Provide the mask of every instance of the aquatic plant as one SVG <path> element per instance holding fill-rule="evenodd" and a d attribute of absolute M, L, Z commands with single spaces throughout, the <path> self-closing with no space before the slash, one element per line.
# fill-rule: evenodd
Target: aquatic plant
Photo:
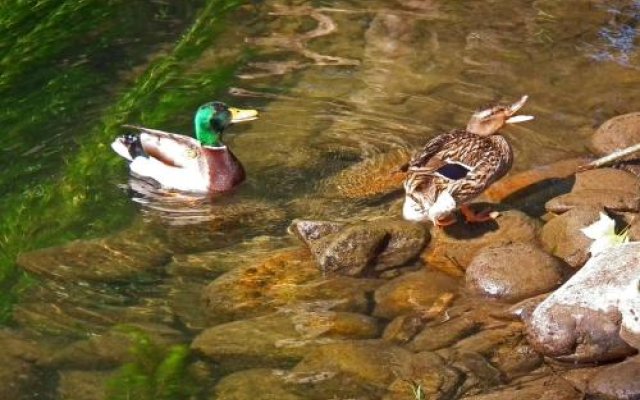
<path fill-rule="evenodd" d="M 24 182 L 23 188 L 6 193 L 0 201 L 3 223 L 0 228 L 0 323 L 10 318 L 12 305 L 18 294 L 19 282 L 25 282 L 15 267 L 15 259 L 19 253 L 35 248 L 58 244 L 75 238 L 102 235 L 130 223 L 133 208 L 126 197 L 115 188 L 125 168 L 108 148 L 108 144 L 126 122 L 144 123 L 150 126 L 160 126 L 177 113 L 191 114 L 196 104 L 209 100 L 227 86 L 244 54 L 242 49 L 229 49 L 219 56 L 198 67 L 197 71 L 190 70 L 202 54 L 225 30 L 224 15 L 246 2 L 242 0 L 209 0 L 201 8 L 190 26 L 183 34 L 172 50 L 155 58 L 128 89 L 122 88 L 119 98 L 100 112 L 102 116 L 90 127 L 88 122 L 81 120 L 80 127 L 87 126 L 87 133 L 74 144 L 59 175 L 42 177 L 31 182 Z M 57 102 L 55 107 L 42 114 L 31 112 L 41 127 L 47 125 L 40 118 L 48 118 L 54 113 L 70 113 L 70 119 L 77 119 L 78 104 L 86 102 L 86 85 L 99 79 L 96 74 L 83 75 L 82 69 L 73 69 L 70 75 L 49 80 L 55 87 L 62 88 L 71 81 L 80 83 L 58 97 L 55 91 L 46 99 Z M 4 60 L 19 62 L 14 53 L 24 55 L 24 51 L 8 49 L 7 41 L 0 40 L 0 66 Z M 0 93 L 18 82 L 19 70 L 0 78 Z M 59 26 L 65 19 L 57 15 L 54 23 L 47 19 L 32 29 L 44 35 L 50 31 L 39 26 Z M 51 53 L 23 61 L 34 65 L 43 62 Z M 87 1 L 81 2 L 114 7 L 119 1 Z M 111 15 L 102 8 L 94 23 L 105 22 L 104 15 Z M 25 109 L 17 108 L 14 117 L 24 117 Z M 34 34 L 29 40 L 37 40 L 39 36 Z M 92 22 L 93 14 L 88 14 L 87 19 Z M 51 2 L 41 2 L 43 7 Z M 60 38 L 69 42 L 70 37 Z M 68 8 L 59 8 L 60 13 Z M 25 17 L 21 13 L 16 19 Z"/>
<path fill-rule="evenodd" d="M 110 400 L 177 400 L 190 398 L 196 394 L 197 390 L 194 380 L 189 373 L 188 369 L 189 349 L 186 345 L 176 345 L 168 347 L 155 343 L 142 330 L 124 327 L 133 342 L 130 351 L 134 361 L 124 364 L 107 383 L 107 389 L 106 398 Z"/>

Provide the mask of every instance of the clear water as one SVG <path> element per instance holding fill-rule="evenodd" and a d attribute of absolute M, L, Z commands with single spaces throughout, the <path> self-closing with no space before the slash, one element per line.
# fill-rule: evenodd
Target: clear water
<path fill-rule="evenodd" d="M 19 330 L 26 327 L 9 318 L 8 305 L 48 301 L 39 285 L 54 285 L 24 276 L 14 266 L 17 255 L 36 248 L 64 244 L 73 239 L 102 236 L 157 219 L 159 235 L 181 238 L 173 249 L 184 252 L 222 248 L 256 235 L 285 236 L 284 227 L 292 218 L 333 218 L 380 213 L 386 204 L 358 202 L 328 193 L 324 182 L 348 165 L 394 149 L 413 149 L 441 131 L 462 126 L 475 109 L 493 101 L 511 101 L 526 93 L 531 97 L 525 111 L 537 117 L 534 121 L 505 131 L 516 152 L 515 171 L 586 153 L 589 134 L 608 117 L 640 109 L 638 38 L 639 1 L 555 0 L 481 1 L 395 0 L 251 1 L 223 15 L 222 8 L 235 2 L 197 0 L 133 2 L 41 1 L 31 7 L 17 0 L 0 3 L 0 113 L 1 131 L 0 178 L 0 287 L 8 295 L 3 301 L 4 319 Z M 208 203 L 186 203 L 176 196 L 159 198 L 146 186 L 132 194 L 125 165 L 108 147 L 111 138 L 123 132 L 123 122 L 190 134 L 192 114 L 197 105 L 215 99 L 260 111 L 260 120 L 231 129 L 224 139 L 246 166 L 248 181 L 236 192 Z M 239 207 L 243 218 L 215 225 L 229 207 Z M 151 297 L 161 302 L 166 292 L 146 287 Z M 58 341 L 52 329 L 39 333 Z M 59 337 L 74 336 L 62 328 Z M 69 288 L 52 288 L 56 294 Z"/>

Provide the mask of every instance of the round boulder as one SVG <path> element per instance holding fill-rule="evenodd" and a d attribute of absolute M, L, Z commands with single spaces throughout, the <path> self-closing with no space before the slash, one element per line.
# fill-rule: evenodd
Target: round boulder
<path fill-rule="evenodd" d="M 477 295 L 512 302 L 535 296 L 549 291 L 559 286 L 563 282 L 562 265 L 557 259 L 531 244 L 517 243 L 501 247 L 484 249 L 473 259 L 466 272 L 466 288 L 471 292 Z"/>
<path fill-rule="evenodd" d="M 598 220 L 601 209 L 597 208 L 575 208 L 565 213 L 555 217 L 545 224 L 541 231 L 540 238 L 545 250 L 565 261 L 570 266 L 574 268 L 579 268 L 589 259 L 589 250 L 592 240 L 583 234 L 581 229 L 586 227 Z"/>
<path fill-rule="evenodd" d="M 606 121 L 599 127 L 591 138 L 590 148 L 596 154 L 602 156 L 607 155 L 617 150 L 628 147 L 640 142 L 640 112 L 635 112 L 614 117 Z"/>
<path fill-rule="evenodd" d="M 597 398 L 627 400 L 631 400 L 640 399 L 640 379 L 638 379 L 640 372 L 640 361 L 637 357 L 628 360 L 624 362 L 603 368 L 597 373 L 592 378 L 588 385 L 587 393 Z"/>

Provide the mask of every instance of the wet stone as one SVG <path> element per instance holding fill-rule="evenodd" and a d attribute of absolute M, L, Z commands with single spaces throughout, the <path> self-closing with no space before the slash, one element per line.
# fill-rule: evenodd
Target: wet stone
<path fill-rule="evenodd" d="M 405 175 L 401 170 L 402 166 L 410 161 L 411 153 L 408 149 L 396 149 L 388 152 L 375 155 L 351 166 L 323 182 L 325 195 L 342 197 L 348 199 L 365 199 L 388 194 L 397 191 L 401 191 Z"/>
<path fill-rule="evenodd" d="M 408 346 L 411 351 L 431 351 L 450 346 L 462 339 L 477 332 L 481 328 L 481 324 L 477 319 L 464 315 L 457 318 L 444 322 L 426 326 L 418 335 L 416 335 Z"/>
<path fill-rule="evenodd" d="M 351 224 L 343 224 L 330 221 L 325 222 L 300 220 L 294 221 L 289 230 L 295 234 L 308 246 L 322 271 L 354 276 L 368 275 L 372 273 L 371 268 L 376 271 L 384 271 L 392 268 L 399 267 L 416 258 L 428 240 L 428 232 L 420 225 L 401 220 L 387 219 L 372 220 Z"/>
<path fill-rule="evenodd" d="M 554 198 L 548 201 L 545 206 L 547 212 L 562 213 L 575 208 L 593 207 L 600 208 L 605 208 L 610 211 L 629 212 L 640 212 L 640 179 L 628 172 L 609 168 L 600 168 L 576 174 L 576 180 L 571 192 Z"/>
<path fill-rule="evenodd" d="M 522 323 L 517 322 L 513 322 L 500 327 L 483 329 L 472 335 L 460 340 L 447 350 L 459 353 L 476 353 L 487 357 L 491 357 L 503 346 L 510 346 L 521 341 L 524 337 L 524 327 Z"/>
<path fill-rule="evenodd" d="M 505 379 L 509 381 L 521 376 L 525 376 L 543 364 L 543 357 L 532 348 L 524 338 L 521 342 L 509 343 L 498 348 L 490 359 L 490 363 L 500 370 Z"/>
<path fill-rule="evenodd" d="M 459 223 L 443 229 L 432 229 L 433 236 L 430 244 L 423 254 L 422 258 L 428 265 L 455 275 L 461 276 L 477 253 L 484 248 L 502 246 L 512 243 L 535 243 L 539 225 L 537 221 L 518 211 L 511 210 L 503 212 L 495 221 L 486 222 L 482 224 L 470 225 Z"/>
<path fill-rule="evenodd" d="M 334 310 L 364 312 L 368 307 L 368 296 L 383 282 L 371 279 L 339 278 L 323 278 L 321 272 L 316 267 L 307 250 L 301 249 L 283 250 L 268 258 L 233 270 L 219 277 L 208 285 L 202 295 L 205 310 L 211 321 L 220 322 L 266 314 L 287 305 L 311 301 L 323 301 Z"/>
<path fill-rule="evenodd" d="M 148 336 L 154 343 L 163 344 L 176 344 L 182 341 L 183 337 L 181 333 L 167 326 L 163 326 L 146 324 L 147 325 L 133 325 L 116 327 L 100 335 L 93 336 L 88 339 L 76 341 L 56 351 L 48 357 L 41 360 L 38 365 L 46 368 L 67 369 L 103 369 L 114 368 L 127 362 L 133 361 L 134 357 L 130 350 L 135 343 L 130 332 L 141 332 Z"/>
<path fill-rule="evenodd" d="M 462 397 L 463 400 L 511 400 L 515 399 L 522 400 L 580 400 L 584 398 L 584 395 L 576 390 L 567 382 L 563 379 L 551 376 L 536 380 L 522 383 L 517 382 L 512 385 L 504 387 L 499 387 L 488 393 L 484 394 L 471 395 Z"/>
<path fill-rule="evenodd" d="M 640 112 L 626 114 L 617 116 L 606 121 L 598 128 L 591 138 L 590 148 L 598 155 L 604 156 L 626 147 L 632 146 L 640 142 Z"/>
<path fill-rule="evenodd" d="M 438 271 L 423 269 L 418 271 L 404 274 L 386 283 L 375 291 L 375 303 L 374 316 L 389 319 L 405 314 L 427 312 L 435 305 L 448 295 L 456 293 L 458 285 L 456 280 Z"/>
<path fill-rule="evenodd" d="M 312 349 L 320 345 L 350 338 L 364 339 L 378 336 L 380 329 L 376 320 L 370 317 L 359 314 L 318 310 L 312 311 L 301 309 L 285 311 L 250 319 L 231 322 L 207 329 L 197 336 L 192 344 L 192 349 L 230 369 L 238 369 L 248 365 L 264 367 L 284 367 L 293 365 Z"/>
<path fill-rule="evenodd" d="M 519 243 L 502 247 L 488 248 L 483 249 L 474 257 L 466 271 L 466 287 L 470 292 L 480 296 L 513 302 L 551 291 L 562 283 L 563 279 L 562 266 L 558 260 L 531 244 Z"/>
<path fill-rule="evenodd" d="M 17 264 L 28 272 L 44 278 L 74 282 L 78 281 L 107 282 L 127 282 L 138 279 L 154 279 L 153 275 L 158 272 L 169 259 L 170 254 L 165 248 L 163 242 L 152 236 L 146 236 L 137 231 L 124 231 L 119 234 L 103 239 L 73 241 L 63 246 L 47 248 L 21 254 L 17 260 Z"/>
<path fill-rule="evenodd" d="M 623 362 L 602 368 L 591 378 L 588 384 L 587 393 L 597 399 L 605 399 L 635 400 L 640 398 L 640 360 L 637 356 Z"/>
<path fill-rule="evenodd" d="M 559 289 L 553 293 L 537 307 L 527 324 L 527 330 L 529 341 L 537 351 L 544 355 L 568 362 L 593 362 L 608 361 L 623 358 L 636 352 L 634 348 L 625 343 L 620 336 L 620 329 L 625 317 L 634 317 L 620 312 L 628 300 L 626 290 L 630 282 L 636 282 L 640 273 L 640 243 L 629 243 L 608 249 L 591 259 Z M 636 286 L 634 299 L 638 295 Z M 640 336 L 640 328 L 635 334 Z"/>
<path fill-rule="evenodd" d="M 262 400 L 272 400 L 276 399 L 289 400 L 302 400 L 306 397 L 301 397 L 287 390 L 287 381 L 285 379 L 286 370 L 260 369 L 250 369 L 230 374 L 221 379 L 214 389 L 211 399 L 220 400 L 245 400 L 249 399 Z"/>
<path fill-rule="evenodd" d="M 0 399 L 30 399 L 32 394 L 41 382 L 36 366 L 36 362 L 43 356 L 43 350 L 35 342 L 28 340 L 9 330 L 0 330 L 0 348 L 2 348 L 0 355 Z"/>
<path fill-rule="evenodd" d="M 60 371 L 57 393 L 59 399 L 88 400 L 107 400 L 107 382 L 114 374 L 109 371 Z"/>
<path fill-rule="evenodd" d="M 581 229 L 586 227 L 598 220 L 601 209 L 597 208 L 575 208 L 565 213 L 555 217 L 545 224 L 540 233 L 540 239 L 546 251 L 563 260 L 570 266 L 574 268 L 579 268 L 589 259 L 589 250 L 592 240 L 582 233 Z"/>

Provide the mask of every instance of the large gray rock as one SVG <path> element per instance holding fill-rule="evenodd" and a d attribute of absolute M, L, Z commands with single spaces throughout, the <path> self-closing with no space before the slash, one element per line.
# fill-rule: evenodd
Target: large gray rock
<path fill-rule="evenodd" d="M 623 294 L 630 284 L 637 281 L 640 274 L 640 243 L 629 243 L 608 249 L 593 258 L 557 291 L 552 294 L 536 308 L 527 324 L 527 330 L 530 342 L 537 351 L 547 356 L 570 362 L 593 362 L 620 359 L 637 351 L 622 340 L 619 333 L 624 316 L 621 311 L 627 296 Z M 640 332 L 630 332 L 637 336 Z"/>
<path fill-rule="evenodd" d="M 575 208 L 565 213 L 555 217 L 545 224 L 540 234 L 540 239 L 546 251 L 565 261 L 568 265 L 574 268 L 579 268 L 589 259 L 589 248 L 592 242 L 581 230 L 599 219 L 600 208 L 592 208 Z"/>
<path fill-rule="evenodd" d="M 382 219 L 352 224 L 345 224 L 328 221 L 316 221 L 298 220 L 294 221 L 289 230 L 301 239 L 310 249 L 322 271 L 354 276 L 371 273 L 371 269 L 382 271 L 403 265 L 417 257 L 429 238 L 428 233 L 422 225 L 401 220 Z"/>
<path fill-rule="evenodd" d="M 474 257 L 466 272 L 466 288 L 471 292 L 480 296 L 513 302 L 545 293 L 559 286 L 563 280 L 562 264 L 556 259 L 532 244 L 519 243 L 500 247 L 484 249 Z"/>

